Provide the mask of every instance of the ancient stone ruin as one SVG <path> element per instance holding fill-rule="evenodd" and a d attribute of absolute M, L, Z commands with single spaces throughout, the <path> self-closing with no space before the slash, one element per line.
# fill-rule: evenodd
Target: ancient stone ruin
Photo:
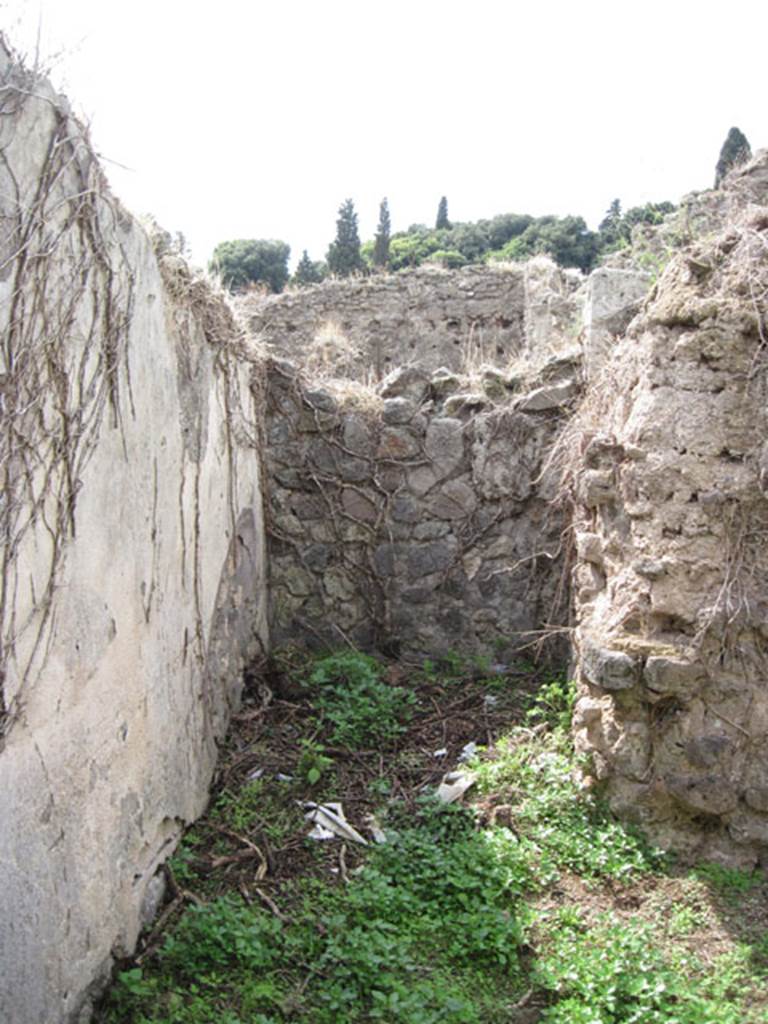
<path fill-rule="evenodd" d="M 183 830 L 205 807 L 219 741 L 240 698 L 243 668 L 280 643 L 353 645 L 414 660 L 456 648 L 504 657 L 532 648 L 571 663 L 580 687 L 573 729 L 589 785 L 603 785 L 616 812 L 638 821 L 656 840 L 686 853 L 751 866 L 768 851 L 768 702 L 765 696 L 768 591 L 766 411 L 768 256 L 768 153 L 729 174 L 720 190 L 689 198 L 663 226 L 639 233 L 632 248 L 586 278 L 539 258 L 523 266 L 421 271 L 329 284 L 245 305 L 239 311 L 170 250 L 166 236 L 140 226 L 111 195 L 86 137 L 63 97 L 0 53 L 0 239 L 2 552 L 0 715 L 0 1019 L 20 1024 L 84 1020 L 116 957 L 129 952 L 163 896 L 157 873 Z"/>

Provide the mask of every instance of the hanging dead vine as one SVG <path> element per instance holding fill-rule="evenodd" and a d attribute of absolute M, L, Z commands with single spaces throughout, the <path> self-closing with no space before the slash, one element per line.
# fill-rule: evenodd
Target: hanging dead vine
<path fill-rule="evenodd" d="M 75 535 L 78 491 L 106 412 L 112 427 L 120 429 L 123 413 L 123 391 L 131 392 L 126 357 L 126 338 L 133 311 L 134 278 L 122 244 L 123 212 L 108 190 L 83 128 L 59 103 L 47 85 L 13 62 L 0 83 L 0 392 L 2 423 L 0 430 L 0 533 L 3 539 L 0 566 L 0 659 L 4 667 L 5 689 L 0 695 L 0 735 L 23 699 L 23 689 L 44 654 L 51 607 L 67 539 Z M 20 552 L 34 534 L 36 567 L 20 568 Z M 28 138 L 32 124 L 43 145 L 30 145 Z"/>

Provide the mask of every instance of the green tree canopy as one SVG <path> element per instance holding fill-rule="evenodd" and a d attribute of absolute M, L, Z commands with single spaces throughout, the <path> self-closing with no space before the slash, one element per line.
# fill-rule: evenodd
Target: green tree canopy
<path fill-rule="evenodd" d="M 735 167 L 748 161 L 752 154 L 750 144 L 738 127 L 732 127 L 729 131 L 725 141 L 721 149 L 720 154 L 716 167 L 715 188 L 719 187 L 726 174 Z"/>
<path fill-rule="evenodd" d="M 340 206 L 336 224 L 337 230 L 335 239 L 328 249 L 327 260 L 328 268 L 331 273 L 341 277 L 346 277 L 365 270 L 365 264 L 362 258 L 357 217 L 352 199 L 348 199 Z"/>
<path fill-rule="evenodd" d="M 224 285 L 232 292 L 242 291 L 252 283 L 261 283 L 266 285 L 274 292 L 281 292 L 288 279 L 288 261 L 290 254 L 290 248 L 285 242 L 274 240 L 241 240 L 224 241 L 215 247 L 209 266 L 211 272 L 219 274 Z"/>
<path fill-rule="evenodd" d="M 293 275 L 292 279 L 292 283 L 298 286 L 302 286 L 315 283 L 319 283 L 326 278 L 326 268 L 324 263 L 319 261 L 313 261 L 309 258 L 307 250 L 305 249 Z"/>
<path fill-rule="evenodd" d="M 391 222 L 387 199 L 385 197 L 380 204 L 378 225 L 373 247 L 372 260 L 374 267 L 381 269 L 387 268 L 389 256 L 391 229 Z"/>
<path fill-rule="evenodd" d="M 674 210 L 674 205 L 669 202 L 654 203 L 650 202 L 642 206 L 633 207 L 622 213 L 620 200 L 614 199 L 598 229 L 598 249 L 600 254 L 612 252 L 630 244 L 632 237 L 632 231 L 636 224 L 658 224 L 670 213 Z"/>
<path fill-rule="evenodd" d="M 448 219 L 448 205 L 446 196 L 442 196 L 439 202 L 435 226 L 435 230 L 448 229 L 452 226 L 451 225 Z"/>

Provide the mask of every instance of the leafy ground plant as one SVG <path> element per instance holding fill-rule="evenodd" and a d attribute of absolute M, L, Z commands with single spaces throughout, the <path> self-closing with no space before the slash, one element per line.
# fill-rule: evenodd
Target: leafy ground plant
<path fill-rule="evenodd" d="M 413 692 L 399 686 L 389 684 L 383 677 L 383 665 L 374 658 L 356 651 L 344 651 L 318 660 L 314 665 L 307 680 L 311 701 L 329 727 L 331 742 L 350 748 L 361 748 L 371 744 L 391 745 L 405 732 L 406 724 L 412 716 L 416 698 Z"/>
<path fill-rule="evenodd" d="M 679 870 L 635 831 L 617 821 L 593 793 L 581 789 L 566 726 L 573 692 L 559 677 L 549 677 L 525 706 L 525 683 L 511 670 L 503 700 L 468 657 L 465 683 L 346 652 L 300 666 L 304 689 L 246 711 L 236 725 L 209 814 L 192 829 L 170 864 L 171 901 L 161 916 L 173 926 L 149 930 L 134 961 L 125 963 L 97 1019 L 103 1024 L 540 1024 L 768 1024 L 768 885 L 762 875 L 714 866 Z M 387 841 L 364 846 L 308 839 L 305 802 L 340 801 L 350 823 L 367 835 L 372 812 Z M 468 740 L 488 741 L 486 750 L 462 768 L 477 779 L 463 806 L 439 804 L 433 795 L 444 772 L 454 769 Z M 407 696 L 418 685 L 420 700 Z"/>
<path fill-rule="evenodd" d="M 497 1012 L 510 1005 L 523 980 L 518 953 L 523 935 L 514 911 L 529 876 L 512 843 L 506 848 L 490 842 L 475 827 L 471 812 L 422 800 L 414 816 L 403 805 L 393 809 L 391 841 L 373 850 L 362 872 L 342 890 L 326 883 L 309 886 L 289 922 L 280 922 L 261 907 L 248 906 L 233 896 L 189 908 L 158 953 L 156 970 L 148 976 L 134 968 L 121 974 L 106 1020 L 162 1024 L 198 1024 L 218 1006 L 232 1022 L 308 1020 L 316 1024 L 351 1024 L 366 1021 L 390 1021 L 405 1024 L 476 1024 L 489 1019 L 484 1010 L 490 1002 Z M 493 996 L 475 991 L 480 977 L 493 984 Z"/>
<path fill-rule="evenodd" d="M 738 998 L 739 989 L 746 980 L 738 964 L 719 964 L 721 979 L 716 985 L 696 977 L 696 965 L 677 957 L 665 957 L 647 926 L 607 919 L 589 930 L 562 927 L 553 935 L 535 970 L 538 983 L 555 998 L 555 1004 L 544 1010 L 541 1019 L 552 1024 L 727 1024 L 740 1024 L 745 1019 Z M 723 985 L 722 974 L 729 975 Z"/>
<path fill-rule="evenodd" d="M 472 765 L 476 774 L 480 791 L 491 798 L 511 798 L 510 813 L 516 832 L 534 845 L 539 855 L 539 871 L 554 877 L 559 869 L 573 871 L 587 877 L 627 878 L 638 873 L 646 873 L 662 867 L 663 856 L 649 845 L 638 831 L 617 821 L 601 801 L 577 786 L 574 759 L 567 739 L 561 729 L 535 737 L 526 729 L 512 731 L 498 742 L 491 757 L 482 757 Z"/>

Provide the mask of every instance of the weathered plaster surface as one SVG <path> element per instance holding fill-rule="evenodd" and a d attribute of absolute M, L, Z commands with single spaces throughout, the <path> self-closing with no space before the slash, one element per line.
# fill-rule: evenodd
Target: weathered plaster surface
<path fill-rule="evenodd" d="M 148 237 L 109 195 L 83 133 L 45 83 L 27 77 L 4 56 L 0 62 L 2 257 L 0 296 L 3 425 L 2 702 L 0 712 L 0 1021 L 16 1024 L 59 1024 L 87 1014 L 89 987 L 103 978 L 113 958 L 130 951 L 157 888 L 152 878 L 181 831 L 204 807 L 219 740 L 239 694 L 242 662 L 265 636 L 263 538 L 258 458 L 247 425 L 258 418 L 250 388 L 250 365 L 237 356 L 234 340 L 210 335 L 217 301 L 176 276 L 170 291 L 164 282 L 175 269 L 171 256 L 158 260 Z"/>

